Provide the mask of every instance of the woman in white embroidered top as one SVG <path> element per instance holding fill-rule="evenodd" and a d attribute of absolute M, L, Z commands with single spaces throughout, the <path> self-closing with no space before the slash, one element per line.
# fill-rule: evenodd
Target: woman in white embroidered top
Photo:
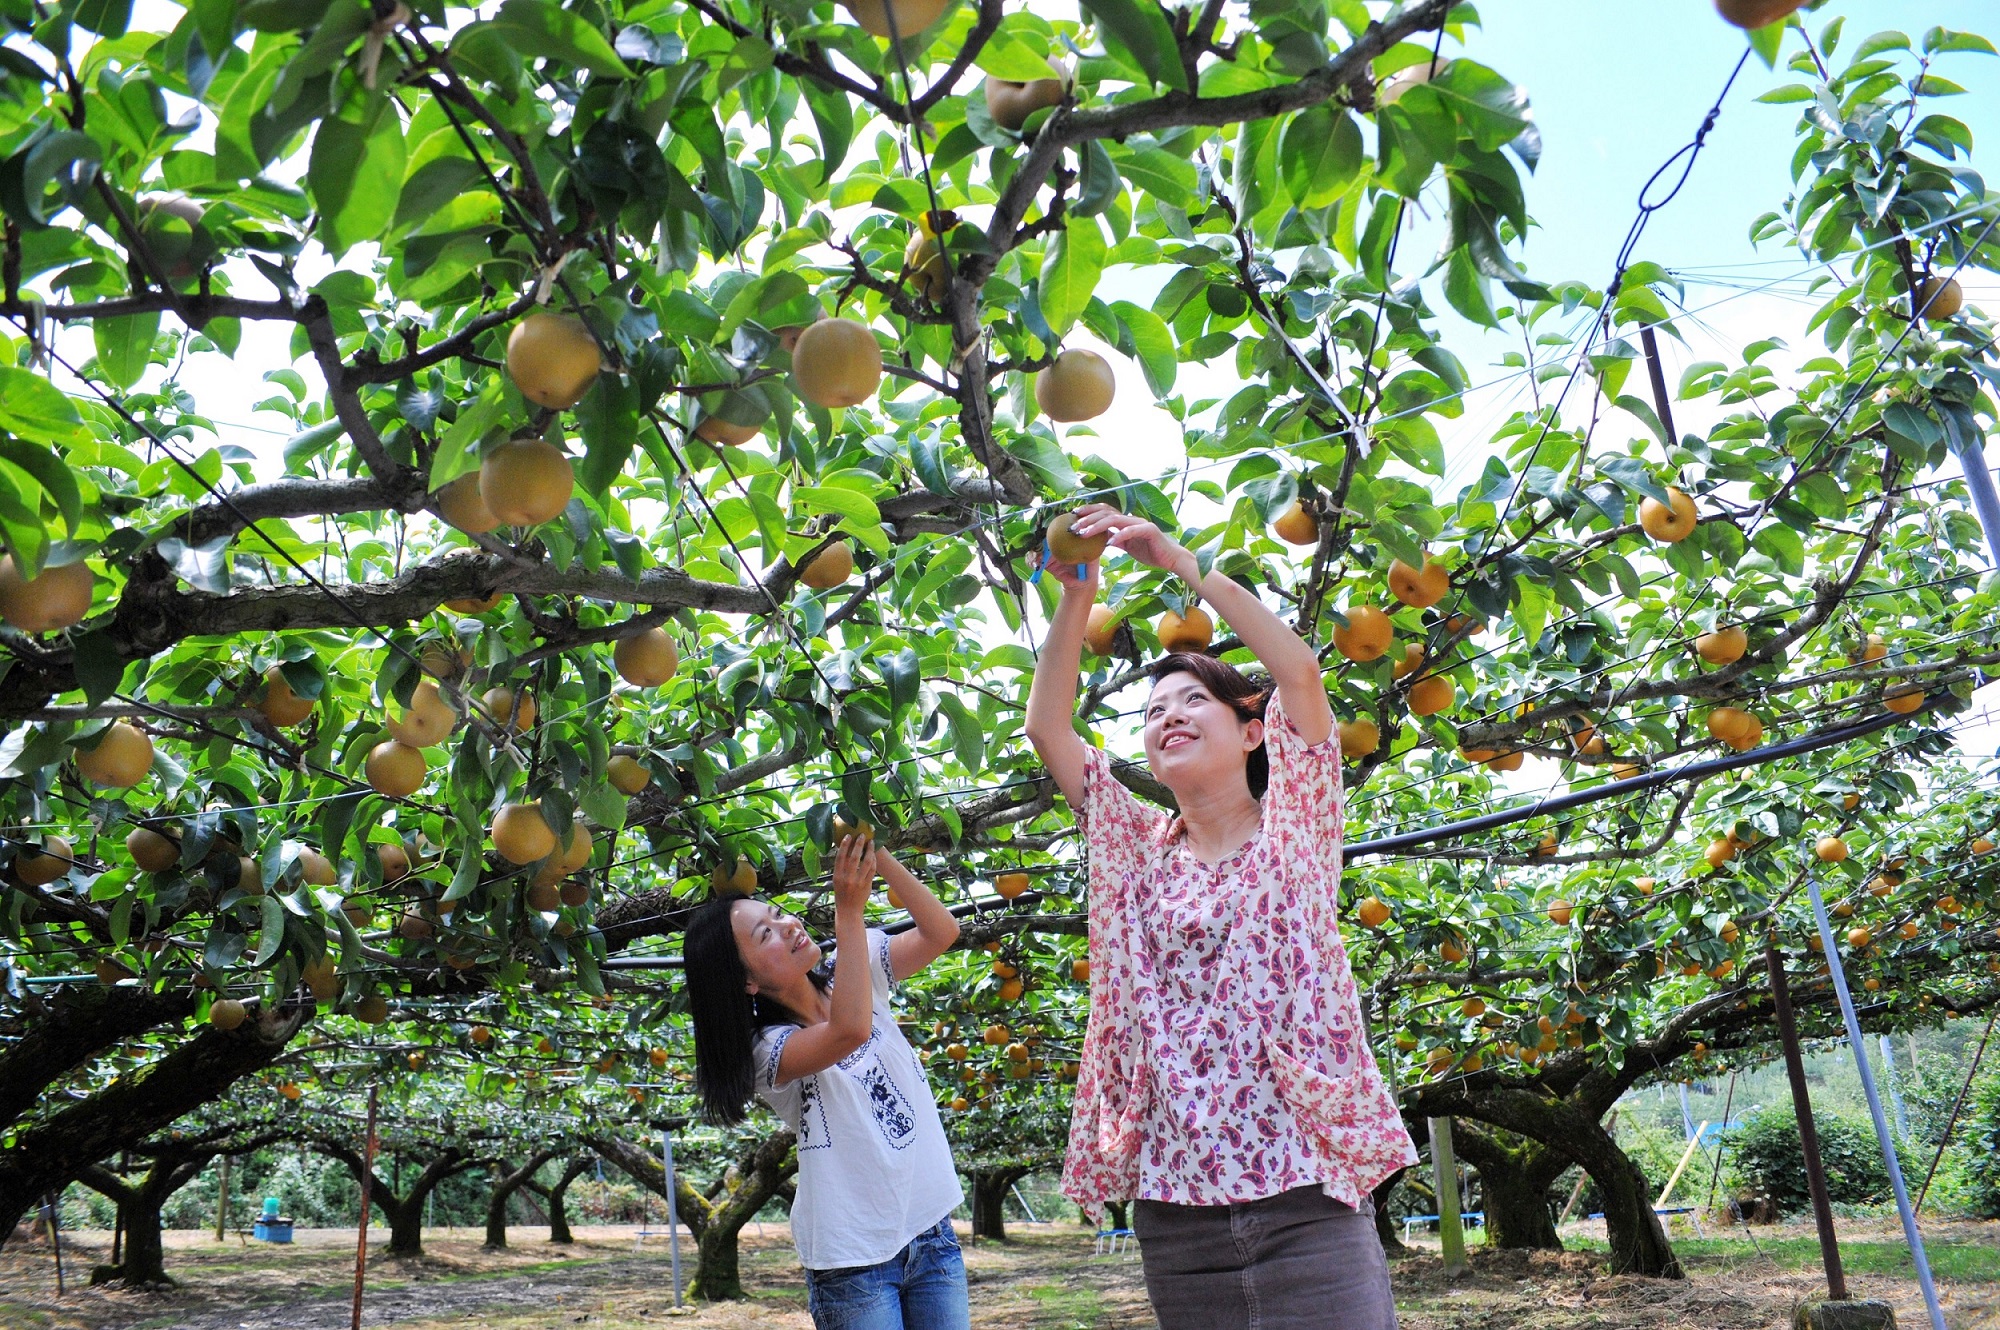
<path fill-rule="evenodd" d="M 687 930 L 683 951 L 696 1043 L 695 1085 L 708 1118 L 724 1125 L 741 1122 L 754 1091 L 796 1132 L 800 1174 L 790 1222 L 806 1276 L 815 1325 L 864 1330 L 967 1330 L 969 1317 L 964 1267 L 949 1216 L 964 1199 L 931 1089 L 888 1004 L 892 988 L 940 956 L 958 936 L 958 923 L 926 886 L 867 837 L 849 836 L 838 846 L 833 869 L 836 958 L 831 977 L 819 968 L 822 953 L 798 918 L 755 898 L 717 899 L 698 909 Z M 905 903 L 916 927 L 893 937 L 864 927 L 863 910 L 878 869 Z"/>
<path fill-rule="evenodd" d="M 1082 823 L 1089 852 L 1091 999 L 1063 1179 L 1064 1192 L 1095 1213 L 1105 1201 L 1132 1199 L 1149 1294 L 1163 1330 L 1240 1326 L 1393 1330 L 1396 1317 L 1369 1196 L 1373 1187 L 1417 1156 L 1367 1046 L 1358 997 L 1335 921 L 1343 820 L 1339 747 L 1316 653 L 1251 592 L 1217 572 L 1204 577 L 1194 556 L 1148 521 L 1090 504 L 1071 526 L 1194 586 L 1268 671 L 1276 694 L 1208 655 L 1172 654 L 1155 665 L 1144 715 L 1144 749 L 1152 774 L 1175 794 L 1179 816 L 1142 804 L 1112 777 L 1109 755 L 1081 739 L 1073 725 L 1082 641 L 1098 583 L 1098 565 L 1049 567 L 1064 587 L 1031 687 L 1026 732 Z"/>

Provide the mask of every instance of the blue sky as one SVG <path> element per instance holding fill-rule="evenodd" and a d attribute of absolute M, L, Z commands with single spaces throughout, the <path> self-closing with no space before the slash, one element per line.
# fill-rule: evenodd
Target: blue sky
<path fill-rule="evenodd" d="M 1485 30 L 1470 36 L 1467 53 L 1528 89 L 1544 141 L 1544 158 L 1529 189 L 1530 206 L 1542 229 L 1528 241 L 1526 255 L 1537 274 L 1578 277 L 1598 287 L 1607 281 L 1645 181 L 1664 160 L 1692 137 L 1746 45 L 1744 34 L 1724 22 L 1701 0 L 1492 0 L 1480 5 Z M 1766 69 L 1754 56 L 1733 91 L 1685 190 L 1650 222 L 1640 255 L 1673 267 L 1718 265 L 1782 256 L 1774 243 L 1757 252 L 1746 238 L 1750 220 L 1779 204 L 1786 191 L 1798 107 L 1755 103 L 1756 95 L 1800 76 Z M 1830 65 L 1837 71 L 1860 41 L 1881 29 L 1899 29 L 1918 41 L 1931 25 L 1982 33 L 2000 44 L 2000 5 L 1963 0 L 1843 0 L 1804 17 L 1815 38 L 1834 16 L 1846 16 L 1845 29 Z M 1957 53 L 1944 58 L 1938 72 L 1969 89 L 1968 95 L 1935 101 L 1936 110 L 1967 122 L 1982 153 L 2000 146 L 2000 59 Z M 1792 34 L 1785 56 L 1800 49 Z"/>

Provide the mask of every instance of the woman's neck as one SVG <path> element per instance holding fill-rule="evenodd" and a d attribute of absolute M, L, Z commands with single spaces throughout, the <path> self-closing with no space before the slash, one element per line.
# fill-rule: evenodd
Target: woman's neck
<path fill-rule="evenodd" d="M 803 975 L 782 990 L 761 989 L 760 996 L 781 1005 L 808 1027 L 826 1022 L 830 1017 L 830 1000 L 809 975 Z"/>
<path fill-rule="evenodd" d="M 1261 823 L 1261 806 L 1244 785 L 1231 788 L 1184 793 L 1176 791 L 1185 842 L 1202 861 L 1213 864 L 1234 853 L 1254 837 Z"/>

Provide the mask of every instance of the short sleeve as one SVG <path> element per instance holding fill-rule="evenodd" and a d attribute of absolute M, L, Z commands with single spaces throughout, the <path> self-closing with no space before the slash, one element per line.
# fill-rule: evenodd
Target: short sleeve
<path fill-rule="evenodd" d="M 1266 711 L 1265 748 L 1269 766 L 1269 779 L 1263 802 L 1266 819 L 1275 824 L 1311 837 L 1325 837 L 1337 844 L 1343 830 L 1341 761 L 1337 731 L 1318 744 L 1307 745 L 1284 710 L 1281 697 L 1274 695 Z"/>
<path fill-rule="evenodd" d="M 1076 810 L 1094 855 L 1105 852 L 1117 857 L 1142 855 L 1161 819 L 1161 810 L 1149 808 L 1132 794 L 1113 774 L 1110 755 L 1103 749 L 1090 745 L 1086 750 L 1084 807 Z"/>
<path fill-rule="evenodd" d="M 781 1116 L 785 1116 L 788 1103 L 800 1094 L 797 1080 L 780 1085 L 777 1081 L 778 1066 L 786 1043 L 798 1027 L 786 1023 L 761 1027 L 753 1042 L 753 1072 L 755 1089 Z"/>

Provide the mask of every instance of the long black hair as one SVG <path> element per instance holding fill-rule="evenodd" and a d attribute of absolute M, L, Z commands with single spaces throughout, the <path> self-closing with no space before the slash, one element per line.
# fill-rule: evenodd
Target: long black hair
<path fill-rule="evenodd" d="M 732 921 L 733 908 L 742 897 L 720 897 L 703 904 L 690 919 L 683 941 L 684 972 L 695 1043 L 694 1082 L 705 1118 L 718 1125 L 731 1126 L 743 1121 L 755 1089 L 754 1043 L 757 1030 L 772 1024 L 803 1024 L 802 1017 L 779 1002 L 747 991 L 749 977 L 738 948 Z M 829 977 L 817 970 L 809 977 L 823 992 L 829 987 Z"/>

